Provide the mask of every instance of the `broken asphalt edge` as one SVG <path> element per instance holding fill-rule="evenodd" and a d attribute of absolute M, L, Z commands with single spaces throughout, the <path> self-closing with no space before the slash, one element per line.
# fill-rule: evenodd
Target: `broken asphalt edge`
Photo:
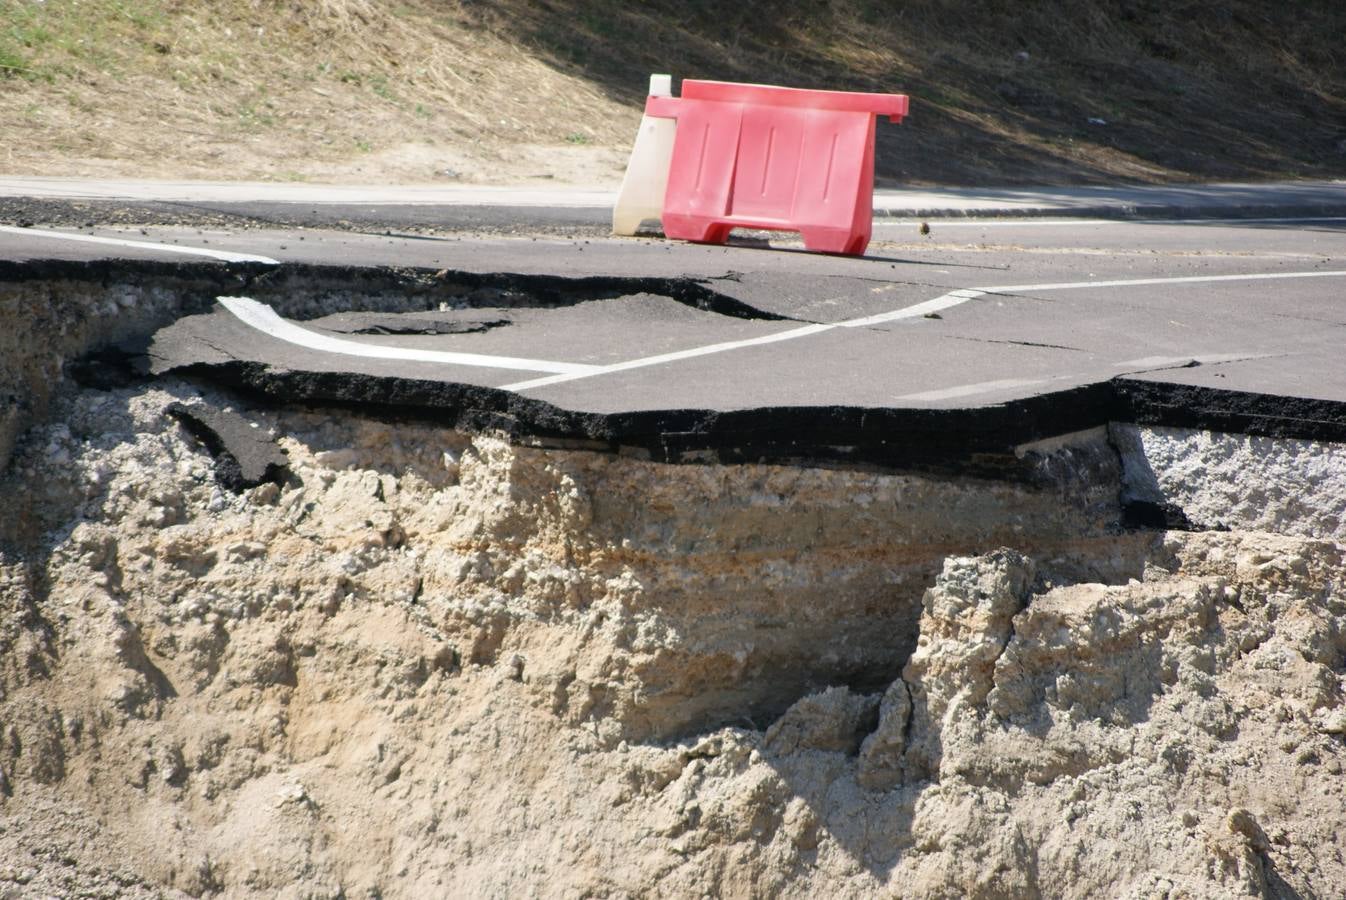
<path fill-rule="evenodd" d="M 1068 389 L 983 406 L 938 408 L 834 406 L 766 407 L 740 410 L 682 409 L 604 413 L 570 410 L 512 392 L 468 384 L 360 374 L 278 370 L 257 362 L 234 360 L 169 367 L 152 374 L 203 379 L 269 403 L 353 409 L 378 418 L 417 420 L 473 431 L 499 431 L 518 441 L 603 450 L 671 463 L 769 463 L 910 469 L 1012 479 L 1032 476 L 1015 451 L 1025 444 L 1121 422 L 1283 438 L 1346 443 L 1346 402 L 1185 385 L 1124 375 Z M 28 263 L 0 262 L 0 282 L 66 281 L 99 291 L 122 280 L 169 282 L 179 298 L 173 309 L 137 325 L 140 342 L 108 334 L 67 364 L 67 373 L 80 382 L 80 361 L 102 356 L 93 368 L 105 370 L 120 343 L 126 360 L 143 355 L 149 335 L 181 316 L 208 311 L 218 294 L 244 289 L 261 300 L 282 296 L 299 280 L 319 280 L 364 288 L 371 293 L 430 294 L 446 278 L 472 281 L 484 276 L 410 269 L 107 260 L 80 262 L 46 260 Z M 528 276 L 531 288 L 555 291 L 560 303 L 575 292 L 620 290 L 622 286 L 557 276 Z M 713 305 L 714 297 L 688 296 L 682 302 Z"/>

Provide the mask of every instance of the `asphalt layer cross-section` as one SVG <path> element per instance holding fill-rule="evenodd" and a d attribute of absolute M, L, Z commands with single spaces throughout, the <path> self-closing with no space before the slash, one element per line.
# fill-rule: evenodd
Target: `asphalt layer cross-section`
<path fill-rule="evenodd" d="M 384 414 L 500 428 L 525 437 L 606 444 L 669 460 L 814 460 L 926 466 L 1010 465 L 1021 444 L 1121 420 L 1331 440 L 1346 440 L 1346 221 L 1324 215 L 1197 222 L 1039 218 L 935 221 L 923 237 L 915 220 L 880 219 L 867 257 L 855 259 L 805 253 L 787 239 L 750 239 L 731 247 L 705 247 L 658 240 L 554 239 L 343 233 L 318 230 L 84 229 L 83 234 L 123 244 L 80 244 L 7 234 L 2 255 L 30 272 L 64 256 L 108 278 L 152 278 L 165 270 L 163 247 L 205 249 L 270 260 L 181 263 L 218 300 L 162 329 L 151 340 L 144 360 L 155 373 L 186 372 L 287 402 L 352 404 Z"/>

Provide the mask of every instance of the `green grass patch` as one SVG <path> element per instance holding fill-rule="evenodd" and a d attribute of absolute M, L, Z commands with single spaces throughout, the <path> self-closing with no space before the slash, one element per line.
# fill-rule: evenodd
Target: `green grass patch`
<path fill-rule="evenodd" d="M 389 84 L 387 77 L 382 75 L 374 75 L 369 80 L 369 84 L 370 88 L 376 95 L 385 100 L 396 103 L 398 99 L 394 94 Z"/>
<path fill-rule="evenodd" d="M 18 77 L 31 78 L 38 76 L 28 65 L 26 59 L 18 54 L 8 47 L 0 46 L 0 78 L 9 77 Z"/>
<path fill-rule="evenodd" d="M 153 47 L 167 30 L 167 18 L 162 0 L 139 0 L 135 3 L 112 0 L 79 3 L 74 0 L 48 0 L 39 4 L 28 0 L 0 0 L 0 76 L 15 75 L 32 80 L 51 80 L 83 70 L 93 70 L 107 74 L 117 74 L 132 66 L 127 62 L 144 53 L 154 52 Z"/>
<path fill-rule="evenodd" d="M 276 120 L 271 110 L 273 105 L 267 101 L 248 101 L 239 105 L 237 113 L 238 122 L 244 128 L 250 130 L 259 130 L 273 126 Z"/>
<path fill-rule="evenodd" d="M 34 60 L 35 50 L 50 42 L 51 34 L 36 18 L 31 4 L 19 4 L 11 0 L 0 0 L 0 17 L 5 23 L 0 29 L 0 77 L 18 77 L 33 80 L 47 75 Z"/>

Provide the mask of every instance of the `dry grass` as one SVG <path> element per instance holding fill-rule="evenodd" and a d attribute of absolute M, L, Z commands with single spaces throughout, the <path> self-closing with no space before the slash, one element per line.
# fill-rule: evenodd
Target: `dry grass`
<path fill-rule="evenodd" d="M 639 113 L 615 103 L 582 78 L 560 73 L 508 39 L 472 25 L 452 5 L 426 4 L 408 10 L 362 0 L 281 3 L 264 0 L 218 0 L 209 4 L 155 0 L 127 3 L 87 0 L 0 0 L 0 19 L 15 23 L 0 49 L 0 60 L 19 59 L 0 82 L 0 122 L 21 140 L 7 141 L 0 155 L 0 170 L 41 174 L 106 174 L 241 178 L 428 181 L 456 177 L 474 181 L 513 180 L 533 174 L 584 176 L 586 164 L 601 181 L 618 171 L 612 158 L 578 159 L 568 166 L 548 166 L 545 148 L 556 147 L 560 155 L 584 145 L 614 145 L 628 138 Z"/>
<path fill-rule="evenodd" d="M 1292 177 L 1346 175 L 1346 5 L 1337 0 L 1315 0 L 1279 5 L 1252 0 L 1104 0 L 1087 4 L 1030 0 L 1007 4 L 996 0 L 830 0 L 809 4 L 772 0 L 748 0 L 729 6 L 714 0 L 649 0 L 637 6 L 610 0 L 552 0 L 545 4 L 514 0 L 489 5 L 506 11 L 499 24 L 533 43 L 564 71 L 580 71 L 618 93 L 644 68 L 710 77 L 868 90 L 903 90 L 914 97 L 910 125 L 880 131 L 879 172 L 893 180 L 967 183 Z"/>
<path fill-rule="evenodd" d="M 0 0 L 0 172 L 335 180 L 510 181 L 538 177 L 593 183 L 615 179 L 634 126 L 648 72 L 909 93 L 915 98 L 908 126 L 881 129 L 879 171 L 886 180 L 966 183 L 1323 176 L 1346 175 L 1346 3 L 1324 0 L 1274 6 L 1255 0 L 1103 0 L 1094 4 L 847 0 L 802 4 L 782 0 L 617 2 L 613 0 L 405 0 L 401 4 L 359 0 Z"/>

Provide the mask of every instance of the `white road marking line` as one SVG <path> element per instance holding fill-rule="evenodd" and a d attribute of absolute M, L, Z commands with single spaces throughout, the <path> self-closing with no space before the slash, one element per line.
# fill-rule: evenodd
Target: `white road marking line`
<path fill-rule="evenodd" d="M 853 328 L 870 326 L 925 315 L 949 308 L 984 295 L 989 291 L 977 289 L 959 289 L 936 298 L 897 310 L 866 317 L 836 323 L 837 327 Z"/>
<path fill-rule="evenodd" d="M 592 372 L 559 375 L 506 385 L 502 389 L 518 391 L 602 374 L 606 374 L 739 349 L 744 347 L 761 345 L 794 339 L 831 330 L 837 326 L 830 324 L 812 324 L 761 337 L 714 344 L 598 367 Z"/>
<path fill-rule="evenodd" d="M 981 289 L 982 293 L 995 294 L 1112 287 L 1147 286 L 1165 284 L 1213 283 L 1224 282 L 1346 276 L 1346 270 L 1328 270 L 1322 271 L 1200 276 L 1186 276 L 1137 279 L 996 286 Z"/>
<path fill-rule="evenodd" d="M 1136 219 L 1126 218 L 1104 219 L 1085 218 L 1071 219 L 1045 219 L 963 220 L 952 221 L 935 217 L 924 219 L 905 218 L 897 221 L 875 218 L 874 228 L 905 228 L 920 225 L 923 221 L 931 225 L 932 230 L 951 228 L 1058 227 L 1124 225 L 1193 225 L 1315 223 L 1327 223 L 1346 222 L 1346 216 L 1306 216 L 1305 217 L 1223 218 L 1173 219 L 1156 218 Z"/>
<path fill-rule="evenodd" d="M 1174 357 L 1170 356 L 1150 356 L 1114 363 L 1113 367 L 1122 369 L 1131 368 L 1139 369 L 1165 367 L 1180 366 L 1196 361 L 1193 357 L 1187 356 Z"/>
<path fill-rule="evenodd" d="M 0 233 L 6 233 L 32 237 L 61 239 L 71 241 L 116 246 L 206 257 L 228 262 L 253 262 L 279 266 L 279 261 L 265 256 L 199 248 L 85 235 L 10 226 L 0 226 Z"/>
<path fill-rule="evenodd" d="M 762 337 L 714 344 L 603 366 L 597 371 L 582 374 L 554 376 L 506 385 L 503 389 L 519 391 L 588 377 L 650 366 L 685 359 L 805 337 L 840 328 L 865 327 L 920 316 L 957 305 L 980 296 L 986 292 L 973 289 L 960 289 L 936 298 L 886 313 L 834 323 L 819 323 L 791 329 Z"/>
<path fill-rule="evenodd" d="M 589 365 L 467 353 L 423 350 L 367 344 L 328 336 L 301 327 L 282 318 L 270 307 L 249 298 L 237 297 L 218 297 L 217 301 L 245 324 L 282 341 L 320 351 L 350 356 L 395 360 L 578 375 L 598 373 L 600 367 Z"/>
<path fill-rule="evenodd" d="M 0 177 L 0 196 L 55 197 L 74 199 L 106 199 L 193 203 L 277 202 L 311 204 L 390 205 L 464 205 L 590 208 L 611 208 L 617 197 L 616 191 L 478 187 L 408 186 L 315 185 L 233 182 L 117 181 L 71 181 L 66 179 L 37 177 Z"/>
<path fill-rule="evenodd" d="M 804 337 L 840 328 L 867 327 L 926 315 L 932 312 L 950 308 L 985 295 L 1038 290 L 1059 290 L 1090 287 L 1118 287 L 1306 277 L 1346 277 L 1346 271 L 1277 273 L 1218 276 L 1187 276 L 1099 282 L 1054 283 L 1035 285 L 998 286 L 954 290 L 939 297 L 897 310 L 866 317 L 793 329 L 762 338 L 713 344 L 677 352 L 598 367 L 587 373 L 565 374 L 519 382 L 503 386 L 504 390 L 521 391 L 617 372 L 753 346 Z"/>
<path fill-rule="evenodd" d="M 1021 219 L 986 221 L 951 221 L 939 218 L 923 219 L 884 220 L 875 218 L 873 228 L 911 228 L 924 223 L 930 225 L 932 231 L 948 228 L 1021 227 L 1039 227 L 1118 224 L 1120 220 L 1091 219 L 1053 220 L 1031 219 Z"/>
<path fill-rule="evenodd" d="M 1322 271 L 1206 276 L 1184 276 L 1105 281 L 1054 283 L 957 289 L 938 297 L 889 312 L 832 323 L 810 324 L 755 338 L 717 343 L 605 365 L 587 365 L 440 351 L 424 351 L 365 344 L 333 338 L 309 331 L 280 318 L 271 308 L 246 298 L 218 298 L 220 303 L 245 322 L 277 338 L 314 349 L 369 358 L 381 358 L 546 372 L 546 376 L 504 385 L 501 389 L 519 392 L 565 382 L 806 337 L 842 328 L 861 328 L 923 316 L 988 295 L 1038 291 L 1284 279 L 1346 276 L 1346 271 Z M 964 389 L 952 388 L 941 391 L 910 395 L 896 399 L 945 399 L 963 394 L 933 395 Z M 1036 382 L 1016 383 L 1012 387 Z"/>
<path fill-rule="evenodd" d="M 917 401 L 927 401 L 931 402 L 952 399 L 1014 388 L 1031 386 L 1044 383 L 1053 379 L 1001 379 L 903 395 L 893 398 L 894 400 Z"/>
<path fill-rule="evenodd" d="M 1145 369 L 1168 368 L 1176 366 L 1185 366 L 1195 363 L 1203 365 L 1270 358 L 1278 354 L 1243 352 L 1241 353 L 1206 354 L 1201 355 L 1176 357 L 1154 356 L 1118 362 L 1113 364 L 1114 368 L 1129 369 Z"/>
<path fill-rule="evenodd" d="M 1228 218 L 1153 219 L 1135 221 L 1146 224 L 1171 224 L 1184 225 L 1193 224 L 1197 225 L 1208 224 L 1270 224 L 1295 223 L 1346 222 L 1346 217 L 1340 216 L 1288 216 L 1282 217 L 1241 218 L 1236 217 Z"/>
<path fill-rule="evenodd" d="M 1077 380 L 1091 377 L 1092 373 L 1079 372 L 1053 375 L 1045 378 L 1029 379 L 1004 379 L 969 384 L 897 396 L 894 400 L 933 402 L 961 398 L 1004 390 L 1062 381 Z M 1268 358 L 1275 354 L 1237 353 L 1224 353 L 1176 357 L 1154 356 L 1114 363 L 1111 367 L 1124 370 L 1124 374 L 1134 374 L 1157 370 L 1186 367 L 1194 363 L 1207 364 Z"/>

